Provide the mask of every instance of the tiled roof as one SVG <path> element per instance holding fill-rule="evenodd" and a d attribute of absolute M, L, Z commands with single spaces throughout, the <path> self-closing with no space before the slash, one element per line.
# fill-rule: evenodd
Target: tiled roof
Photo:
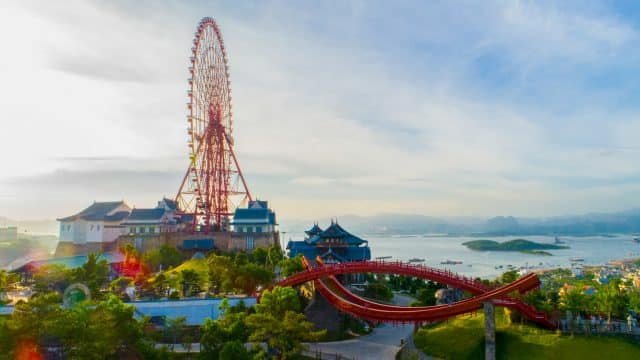
<path fill-rule="evenodd" d="M 365 244 L 368 242 L 350 233 L 345 230 L 336 222 L 332 222 L 330 226 L 326 229 L 311 237 L 306 241 L 311 244 L 319 242 L 328 239 L 340 239 L 344 244 L 349 245 L 358 245 Z"/>
<path fill-rule="evenodd" d="M 130 213 L 131 212 L 125 211 L 120 211 L 110 215 L 108 215 L 104 217 L 104 221 L 120 221 L 128 217 Z"/>
<path fill-rule="evenodd" d="M 305 232 L 309 237 L 314 236 L 322 232 L 323 230 L 319 227 L 317 223 L 315 223 L 313 227 L 306 231 Z"/>
<path fill-rule="evenodd" d="M 259 208 L 268 209 L 268 201 L 254 200 L 252 201 L 250 201 L 248 205 L 248 208 Z"/>
<path fill-rule="evenodd" d="M 133 209 L 131 213 L 127 219 L 127 221 L 155 220 L 159 220 L 164 216 L 165 212 L 165 208 L 155 208 L 151 209 Z"/>
<path fill-rule="evenodd" d="M 58 219 L 58 221 L 73 221 L 77 219 L 81 219 L 91 221 L 100 221 L 105 220 L 105 218 L 109 213 L 125 203 L 122 201 L 117 201 L 115 202 L 95 202 L 91 205 L 77 214 L 63 218 Z"/>
<path fill-rule="evenodd" d="M 169 199 L 167 198 L 163 198 L 163 200 L 169 209 L 176 210 L 178 206 L 177 207 L 177 202 L 174 200 Z"/>

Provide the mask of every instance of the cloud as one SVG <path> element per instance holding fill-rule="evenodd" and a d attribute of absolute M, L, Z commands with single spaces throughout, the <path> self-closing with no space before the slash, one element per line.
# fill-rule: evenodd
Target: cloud
<path fill-rule="evenodd" d="M 0 132 L 0 153 L 17 155 L 5 158 L 0 181 L 5 187 L 1 194 L 28 194 L 33 190 L 54 209 L 57 199 L 76 206 L 90 199 L 126 196 L 148 205 L 161 195 L 175 190 L 187 164 L 185 96 L 188 60 L 194 28 L 202 15 L 213 15 L 221 27 L 229 54 L 234 106 L 236 153 L 252 190 L 279 205 L 280 213 L 296 215 L 299 211 L 295 201 L 304 202 L 307 214 L 373 213 L 390 211 L 430 213 L 434 215 L 555 212 L 599 210 L 610 195 L 614 206 L 624 207 L 640 199 L 630 183 L 640 175 L 633 145 L 638 111 L 635 99 L 638 51 L 633 46 L 638 37 L 634 26 L 604 4 L 586 5 L 528 2 L 464 2 L 455 6 L 435 2 L 310 4 L 217 2 L 213 4 L 173 3 L 109 3 L 80 1 L 60 3 L 13 2 L 0 21 L 11 29 L 0 36 L 10 50 L 1 60 L 0 119 L 10 121 L 9 130 Z M 0 205 L 27 213 L 40 207 L 27 203 L 0 201 Z M 69 200 L 40 191 L 58 186 Z M 18 41 L 14 31 L 22 28 Z"/>

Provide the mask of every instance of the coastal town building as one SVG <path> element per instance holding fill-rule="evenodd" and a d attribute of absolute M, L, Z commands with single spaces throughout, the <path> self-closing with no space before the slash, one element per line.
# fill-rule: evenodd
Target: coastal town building
<path fill-rule="evenodd" d="M 368 242 L 350 233 L 341 227 L 338 222 L 332 220 L 330 225 L 327 229 L 323 230 L 316 224 L 310 229 L 305 232 L 306 236 L 304 240 L 300 241 L 289 241 L 286 248 L 290 257 L 294 257 L 300 254 L 304 256 L 311 261 L 314 261 L 318 255 L 325 263 L 337 263 L 355 261 L 363 261 L 371 259 L 371 254 Z"/>

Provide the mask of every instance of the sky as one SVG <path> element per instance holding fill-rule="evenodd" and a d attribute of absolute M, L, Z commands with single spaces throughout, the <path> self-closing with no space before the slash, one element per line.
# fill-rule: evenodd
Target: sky
<path fill-rule="evenodd" d="M 189 58 L 195 29 L 201 17 L 211 16 L 219 23 L 228 53 L 233 94 L 235 150 L 253 196 L 269 201 L 281 219 L 312 219 L 349 214 L 409 213 L 436 216 L 547 216 L 623 210 L 640 206 L 640 4 L 632 1 L 325 1 L 317 2 L 289 1 L 7 1 L 0 13 L 0 188 L 0 215 L 21 219 L 51 219 L 75 213 L 95 201 L 123 199 L 135 207 L 152 207 L 162 196 L 174 197 L 188 164 L 186 107 Z"/>

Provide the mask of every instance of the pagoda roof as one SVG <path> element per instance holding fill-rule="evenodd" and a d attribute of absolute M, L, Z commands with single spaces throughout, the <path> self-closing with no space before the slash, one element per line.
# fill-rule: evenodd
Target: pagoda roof
<path fill-rule="evenodd" d="M 324 230 L 320 228 L 317 223 L 314 223 L 314 226 L 308 230 L 305 231 L 306 234 L 311 237 L 320 233 Z"/>
<path fill-rule="evenodd" d="M 118 221 L 116 214 L 120 214 L 119 216 L 123 215 L 119 213 L 123 213 L 127 211 L 124 211 L 113 214 L 109 214 L 113 211 L 122 205 L 126 205 L 125 201 L 116 201 L 112 202 L 95 202 L 91 205 L 80 212 L 74 215 L 62 218 L 56 219 L 59 221 L 72 221 L 80 219 L 90 221 Z M 109 218 L 111 217 L 116 217 L 113 219 Z M 122 220 L 123 217 L 118 220 Z"/>
<path fill-rule="evenodd" d="M 349 245 L 353 245 L 358 246 L 362 244 L 367 244 L 368 242 L 352 234 L 345 230 L 336 222 L 332 221 L 331 225 L 326 229 L 308 239 L 307 242 L 311 244 L 326 240 L 327 239 L 340 239 L 343 244 Z"/>

